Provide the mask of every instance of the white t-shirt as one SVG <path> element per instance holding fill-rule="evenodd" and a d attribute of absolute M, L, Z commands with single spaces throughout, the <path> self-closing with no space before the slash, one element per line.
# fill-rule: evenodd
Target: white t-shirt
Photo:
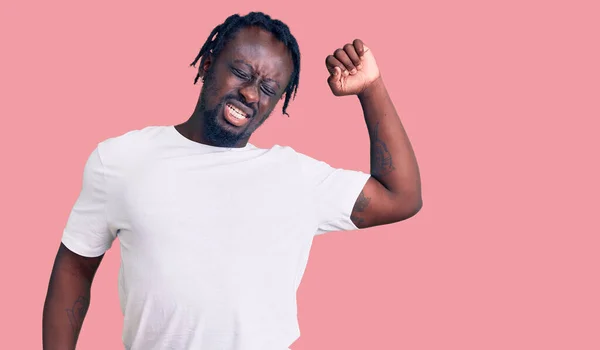
<path fill-rule="evenodd" d="M 205 145 L 187 139 L 172 126 L 151 126 L 99 142 L 85 165 L 82 190 L 71 212 L 62 237 L 63 244 L 75 253 L 89 257 L 99 256 L 107 251 L 118 236 L 121 250 L 121 264 L 118 283 L 121 308 L 124 315 L 123 342 L 127 350 L 197 349 L 216 350 L 285 350 L 300 336 L 297 318 L 296 292 L 303 275 L 314 236 L 325 232 L 357 229 L 349 217 L 355 201 L 370 175 L 362 172 L 335 168 L 283 146 L 262 149 L 250 144 L 242 148 L 223 148 Z"/>

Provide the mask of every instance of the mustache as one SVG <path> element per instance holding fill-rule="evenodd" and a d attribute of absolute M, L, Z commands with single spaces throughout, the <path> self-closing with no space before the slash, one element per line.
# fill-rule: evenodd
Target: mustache
<path fill-rule="evenodd" d="M 256 104 L 250 104 L 252 105 L 247 104 L 244 98 L 240 96 L 234 95 L 228 95 L 223 98 L 223 99 L 220 104 L 224 107 L 226 103 L 226 101 L 230 100 L 234 100 L 245 106 L 250 110 L 252 111 L 252 116 L 254 117 L 258 113 Z"/>

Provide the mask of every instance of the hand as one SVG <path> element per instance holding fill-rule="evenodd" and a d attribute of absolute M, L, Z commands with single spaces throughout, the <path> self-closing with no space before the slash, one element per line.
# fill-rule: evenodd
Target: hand
<path fill-rule="evenodd" d="M 357 95 L 365 91 L 368 86 L 380 77 L 380 73 L 374 57 L 371 51 L 359 38 L 350 43 L 347 44 L 342 48 L 335 50 L 334 54 L 326 57 L 326 66 L 330 74 L 328 82 L 334 96 Z"/>

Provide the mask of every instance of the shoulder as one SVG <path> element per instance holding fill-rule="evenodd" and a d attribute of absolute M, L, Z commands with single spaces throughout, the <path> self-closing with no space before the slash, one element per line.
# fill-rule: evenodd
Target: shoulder
<path fill-rule="evenodd" d="M 272 157 L 276 158 L 280 162 L 284 162 L 286 166 L 291 166 L 303 173 L 308 172 L 312 170 L 321 169 L 329 167 L 329 164 L 312 156 L 305 152 L 298 150 L 292 146 L 276 144 L 267 149 L 267 153 Z"/>
<path fill-rule="evenodd" d="M 275 154 L 282 155 L 289 157 L 290 159 L 300 163 L 305 162 L 318 162 L 320 161 L 310 156 L 306 153 L 298 150 L 292 146 L 286 145 L 275 144 L 268 149 L 268 151 Z"/>
<path fill-rule="evenodd" d="M 165 132 L 166 126 L 148 126 L 143 128 L 131 130 L 116 136 L 105 139 L 98 143 L 97 148 L 98 153 L 102 161 L 108 163 L 112 164 L 130 161 L 151 150 L 151 145 L 155 144 L 154 140 Z"/>
<path fill-rule="evenodd" d="M 300 181 L 306 184 L 310 187 L 313 187 L 323 183 L 328 178 L 337 173 L 344 172 L 344 169 L 334 167 L 328 162 L 318 158 L 309 151 L 300 150 L 290 146 L 284 146 L 276 145 L 271 149 L 282 155 L 279 160 L 284 159 L 286 166 L 294 170 L 294 176 L 300 179 Z"/>

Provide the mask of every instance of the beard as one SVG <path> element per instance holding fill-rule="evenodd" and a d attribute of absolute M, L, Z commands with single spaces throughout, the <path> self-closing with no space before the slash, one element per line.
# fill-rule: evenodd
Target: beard
<path fill-rule="evenodd" d="M 200 121 L 203 125 L 203 135 L 212 145 L 223 147 L 232 147 L 238 144 L 243 139 L 249 137 L 252 132 L 248 127 L 250 124 L 246 125 L 245 129 L 241 130 L 234 130 L 235 127 L 228 124 L 224 125 L 222 123 L 226 123 L 221 116 L 224 111 L 225 105 L 225 101 L 233 99 L 240 101 L 233 96 L 224 96 L 218 104 L 213 108 L 209 109 L 205 100 L 206 93 L 203 93 L 200 101 L 201 120 Z"/>
<path fill-rule="evenodd" d="M 272 111 L 274 106 L 261 115 L 259 115 L 258 104 L 251 106 L 246 103 L 244 98 L 239 93 L 233 92 L 227 93 L 223 96 L 219 96 L 218 80 L 214 73 L 214 66 L 212 66 L 206 73 L 201 92 L 197 112 L 199 112 L 196 122 L 202 125 L 202 129 L 203 137 L 211 144 L 220 147 L 233 147 L 249 139 L 256 129 L 260 127 L 268 118 Z M 225 120 L 224 114 L 227 101 L 235 100 L 251 109 L 252 111 L 252 117 L 245 126 L 239 127 L 234 126 Z M 209 101 L 219 101 L 215 106 L 211 108 Z"/>
<path fill-rule="evenodd" d="M 202 119 L 204 135 L 208 141 L 215 145 L 225 147 L 230 147 L 234 146 L 242 139 L 247 136 L 245 130 L 242 132 L 234 132 L 233 130 L 227 129 L 222 125 L 218 121 L 221 113 L 223 113 L 224 101 L 222 101 L 213 109 L 202 109 Z"/>
<path fill-rule="evenodd" d="M 253 110 L 253 119 L 258 117 L 256 109 L 251 107 L 244 103 L 243 99 L 233 94 L 228 94 L 222 97 L 219 103 L 213 108 L 208 108 L 207 97 L 216 98 L 216 90 L 213 86 L 212 76 L 207 76 L 206 82 L 202 89 L 200 100 L 199 109 L 201 113 L 200 123 L 203 124 L 203 135 L 211 144 L 222 147 L 233 147 L 238 144 L 241 140 L 249 138 L 256 128 L 258 128 L 264 121 L 265 117 L 258 125 L 251 120 L 243 129 L 230 125 L 222 117 L 226 102 L 230 100 L 235 100 L 246 105 Z"/>

